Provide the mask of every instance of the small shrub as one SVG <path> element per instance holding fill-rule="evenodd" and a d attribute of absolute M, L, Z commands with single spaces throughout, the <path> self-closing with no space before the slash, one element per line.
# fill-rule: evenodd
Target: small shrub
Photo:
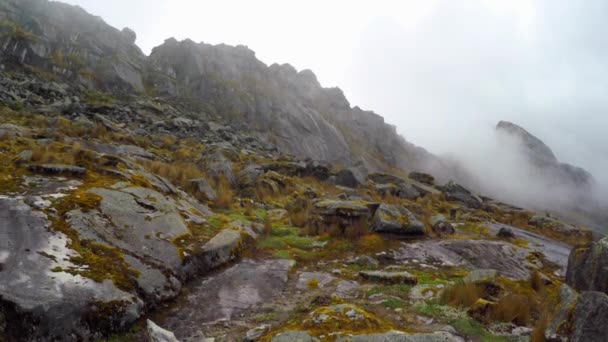
<path fill-rule="evenodd" d="M 358 246 L 359 250 L 366 252 L 379 252 L 385 250 L 385 244 L 383 239 L 377 234 L 368 234 L 361 237 L 358 242 Z"/>
<path fill-rule="evenodd" d="M 272 233 L 273 229 L 272 221 L 271 221 L 270 217 L 266 216 L 264 219 L 263 224 L 263 234 L 266 236 L 270 235 Z"/>
<path fill-rule="evenodd" d="M 215 206 L 219 208 L 227 209 L 231 208 L 233 200 L 234 194 L 229 182 L 224 175 L 220 175 L 217 182 L 216 189 L 217 194 L 217 198 L 215 202 Z"/>
<path fill-rule="evenodd" d="M 319 284 L 319 281 L 317 279 L 313 278 L 308 281 L 306 285 L 307 285 L 307 287 L 312 289 L 317 288 L 318 288 Z"/>

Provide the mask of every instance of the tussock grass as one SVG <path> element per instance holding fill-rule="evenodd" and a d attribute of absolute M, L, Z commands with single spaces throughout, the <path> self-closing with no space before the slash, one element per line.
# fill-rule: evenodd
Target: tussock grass
<path fill-rule="evenodd" d="M 446 305 L 459 308 L 469 307 L 474 304 L 477 300 L 481 298 L 482 294 L 482 291 L 478 285 L 472 283 L 468 283 L 460 281 L 444 290 L 440 298 L 440 303 Z"/>
<path fill-rule="evenodd" d="M 491 316 L 496 320 L 513 323 L 520 326 L 526 326 L 530 323 L 532 316 L 532 312 L 537 306 L 534 298 L 523 295 L 509 293 L 502 297 L 494 307 L 492 310 Z"/>
<path fill-rule="evenodd" d="M 217 194 L 217 198 L 213 204 L 218 208 L 227 209 L 231 208 L 233 203 L 234 197 L 234 192 L 230 184 L 224 175 L 220 175 L 216 183 L 215 189 Z"/>

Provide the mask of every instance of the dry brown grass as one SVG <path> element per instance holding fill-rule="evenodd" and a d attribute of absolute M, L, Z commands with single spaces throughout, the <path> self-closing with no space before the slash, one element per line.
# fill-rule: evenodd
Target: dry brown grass
<path fill-rule="evenodd" d="M 476 285 L 472 283 L 463 282 L 459 282 L 455 284 L 446 288 L 442 293 L 440 299 L 440 303 L 460 308 L 469 307 L 474 304 L 477 300 L 481 298 L 482 290 Z"/>
<path fill-rule="evenodd" d="M 32 153 L 31 162 L 41 164 L 58 164 L 77 165 L 85 167 L 90 167 L 93 162 L 94 164 L 96 157 L 96 153 L 92 151 L 84 149 L 77 143 L 70 145 L 63 145 L 54 143 L 47 145 L 35 145 L 32 149 Z"/>
<path fill-rule="evenodd" d="M 507 294 L 500 299 L 492 311 L 492 317 L 496 320 L 513 323 L 520 326 L 527 326 L 531 320 L 533 310 L 537 307 L 534 298 L 528 296 L 515 294 Z"/>
<path fill-rule="evenodd" d="M 542 278 L 538 270 L 535 270 L 531 275 L 530 280 L 530 284 L 532 288 L 533 289 L 537 292 L 541 292 L 544 290 L 545 286 L 544 280 Z"/>
<path fill-rule="evenodd" d="M 545 336 L 545 332 L 548 326 L 548 316 L 546 313 L 542 315 L 541 316 L 536 323 L 532 332 L 530 341 L 533 342 L 545 342 L 546 340 Z"/>
<path fill-rule="evenodd" d="M 358 239 L 363 236 L 370 232 L 370 228 L 368 223 L 366 219 L 360 219 L 355 222 L 349 226 L 344 229 L 343 237 L 350 239 Z"/>
<path fill-rule="evenodd" d="M 224 209 L 230 209 L 233 203 L 234 193 L 229 182 L 224 175 L 220 175 L 216 183 L 217 198 L 214 203 L 216 207 Z"/>
<path fill-rule="evenodd" d="M 189 181 L 193 179 L 202 178 L 206 175 L 195 165 L 196 164 L 179 162 L 170 164 L 159 161 L 142 161 L 144 168 L 148 171 L 168 179 L 174 184 L 179 186 L 183 189 L 189 189 L 190 186 Z"/>
<path fill-rule="evenodd" d="M 377 234 L 366 234 L 360 238 L 357 244 L 357 249 L 363 252 L 375 253 L 383 251 L 386 249 L 386 245 L 383 239 Z"/>

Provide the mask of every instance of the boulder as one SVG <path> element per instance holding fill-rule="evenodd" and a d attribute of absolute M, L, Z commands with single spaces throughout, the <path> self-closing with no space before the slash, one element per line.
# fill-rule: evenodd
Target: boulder
<path fill-rule="evenodd" d="M 160 327 L 150 320 L 148 318 L 147 322 L 147 326 L 146 331 L 150 342 L 179 342 L 179 341 L 172 332 L 166 330 Z"/>
<path fill-rule="evenodd" d="M 358 170 L 354 168 L 347 168 L 341 170 L 335 174 L 335 184 L 338 185 L 353 188 L 355 188 L 364 183 L 364 178 L 362 174 Z"/>
<path fill-rule="evenodd" d="M 607 237 L 589 245 L 576 247 L 570 253 L 566 275 L 566 283 L 578 291 L 598 291 L 608 293 L 608 237 Z"/>
<path fill-rule="evenodd" d="M 515 237 L 513 230 L 508 227 L 501 227 L 496 235 L 497 237 L 509 239 Z"/>
<path fill-rule="evenodd" d="M 431 218 L 431 225 L 433 232 L 440 236 L 442 236 L 451 235 L 455 233 L 455 229 L 452 224 L 448 221 L 446 219 L 443 215 L 436 215 Z"/>
<path fill-rule="evenodd" d="M 477 209 L 481 208 L 483 201 L 480 197 L 462 186 L 456 183 L 452 182 L 448 182 L 448 183 L 437 188 L 442 191 L 446 194 L 446 199 L 449 201 L 457 202 L 468 207 Z"/>
<path fill-rule="evenodd" d="M 305 290 L 316 287 L 322 288 L 332 282 L 335 278 L 328 273 L 320 272 L 302 272 L 299 274 L 298 281 L 296 287 L 301 290 Z"/>
<path fill-rule="evenodd" d="M 367 222 L 377 207 L 377 204 L 360 200 L 353 201 L 329 199 L 322 199 L 314 202 L 313 216 L 314 214 L 313 224 L 319 231 L 324 231 L 330 229 L 339 229 L 339 234 L 344 235 L 364 233 L 367 231 Z M 355 230 L 365 230 L 356 233 Z"/>
<path fill-rule="evenodd" d="M 248 165 L 242 170 L 237 173 L 236 177 L 237 183 L 241 189 L 252 187 L 256 184 L 259 176 L 264 173 L 264 172 L 261 166 L 256 164 Z"/>
<path fill-rule="evenodd" d="M 212 188 L 206 179 L 202 178 L 197 178 L 199 179 L 194 179 L 189 181 L 191 186 L 194 190 L 197 195 L 208 201 L 214 201 L 217 199 L 217 195 L 216 191 Z"/>
<path fill-rule="evenodd" d="M 332 295 L 334 295 L 339 298 L 345 299 L 354 298 L 356 295 L 360 287 L 359 283 L 355 281 L 346 280 L 342 280 L 344 281 L 341 281 L 337 284 L 335 293 Z"/>
<path fill-rule="evenodd" d="M 374 214 L 372 227 L 375 232 L 402 235 L 414 236 L 425 235 L 425 228 L 423 223 L 416 219 L 414 215 L 406 209 L 400 206 L 392 205 L 382 203 Z"/>
<path fill-rule="evenodd" d="M 560 303 L 555 312 L 545 332 L 545 337 L 547 341 L 570 341 L 574 342 L 601 341 L 605 341 L 608 334 L 608 297 L 605 293 L 594 291 L 584 291 L 579 295 L 566 285 L 563 285 L 560 291 Z"/>
<path fill-rule="evenodd" d="M 205 244 L 202 248 L 202 252 L 205 268 L 212 269 L 222 265 L 236 258 L 238 254 L 237 252 L 240 248 L 243 240 L 241 231 L 234 229 L 224 229 Z"/>
<path fill-rule="evenodd" d="M 408 199 L 412 200 L 421 197 L 421 193 L 411 184 L 405 183 L 397 184 L 390 183 L 386 184 L 375 184 L 376 191 L 379 195 L 384 197 L 389 196 L 394 196 Z"/>
<path fill-rule="evenodd" d="M 208 175 L 218 181 L 221 175 L 231 184 L 234 185 L 236 184 L 236 179 L 233 173 L 232 166 L 232 162 L 227 158 L 220 152 L 215 152 L 205 158 L 205 168 Z"/>
<path fill-rule="evenodd" d="M 411 179 L 427 185 L 433 186 L 435 182 L 435 178 L 431 175 L 426 173 L 420 172 L 412 172 L 407 176 Z"/>
<path fill-rule="evenodd" d="M 404 183 L 397 186 L 395 195 L 398 197 L 413 200 L 422 196 L 421 191 L 417 190 L 415 186 L 411 184 Z"/>

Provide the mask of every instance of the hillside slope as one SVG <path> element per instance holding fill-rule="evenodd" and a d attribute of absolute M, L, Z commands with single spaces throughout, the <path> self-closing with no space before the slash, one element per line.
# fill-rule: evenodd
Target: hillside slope
<path fill-rule="evenodd" d="M 187 103 L 198 118 L 220 117 L 237 127 L 258 131 L 265 140 L 276 144 L 283 152 L 319 160 L 332 161 L 346 165 L 359 165 L 370 171 L 407 170 L 422 168 L 427 161 L 435 159 L 432 155 L 408 142 L 397 134 L 395 127 L 385 123 L 382 117 L 374 113 L 351 107 L 339 88 L 322 88 L 313 73 L 308 70 L 298 72 L 289 65 L 273 65 L 269 67 L 255 58 L 254 52 L 243 46 L 197 44 L 188 40 L 181 42 L 171 39 L 154 49 L 150 57 L 144 56 L 135 44 L 135 33 L 128 29 L 120 31 L 109 26 L 99 18 L 90 15 L 80 8 L 44 0 L 1 0 L 0 5 L 0 59 L 1 63 L 31 66 L 33 71 L 47 72 L 54 76 L 83 86 L 92 91 L 101 91 L 123 97 L 129 94 L 142 94 L 181 99 L 183 103 Z"/>

